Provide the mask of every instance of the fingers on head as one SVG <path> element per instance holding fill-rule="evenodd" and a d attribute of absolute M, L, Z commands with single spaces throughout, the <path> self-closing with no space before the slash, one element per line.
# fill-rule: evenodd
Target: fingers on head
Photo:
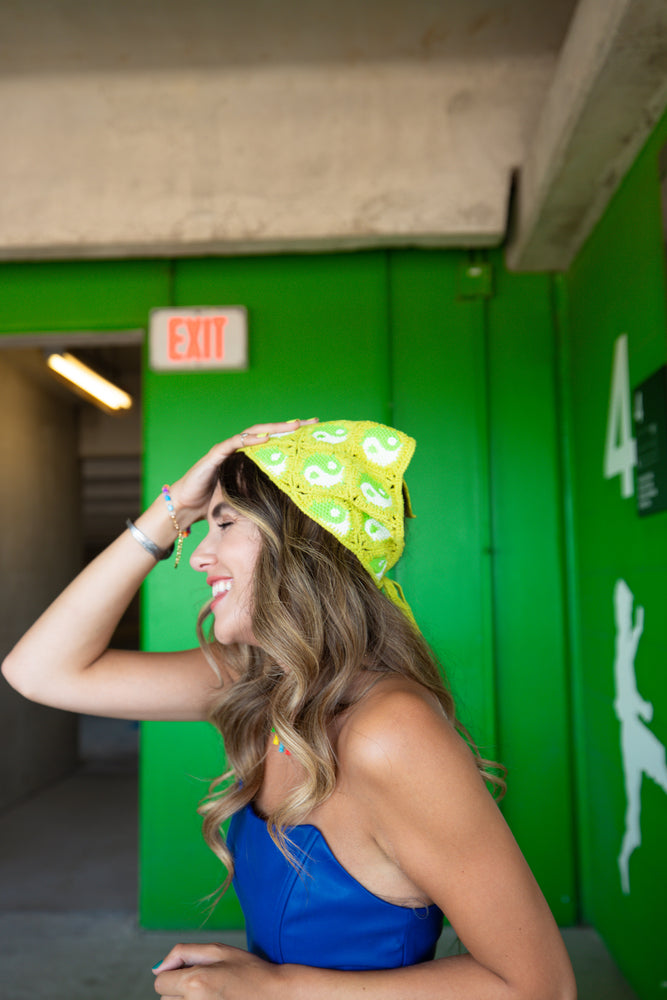
<path fill-rule="evenodd" d="M 317 422 L 317 418 L 302 419 L 297 418 L 287 421 L 256 424 L 251 427 L 246 429 L 243 433 L 250 436 L 260 437 L 275 433 L 284 433 L 291 430 L 295 430 L 302 426 Z"/>

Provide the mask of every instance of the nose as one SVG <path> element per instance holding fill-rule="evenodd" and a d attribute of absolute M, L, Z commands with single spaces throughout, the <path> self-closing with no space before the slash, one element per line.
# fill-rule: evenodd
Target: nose
<path fill-rule="evenodd" d="M 190 557 L 190 565 L 195 571 L 202 572 L 206 572 L 215 558 L 209 545 L 210 533 L 207 533 L 203 540 L 195 548 Z"/>

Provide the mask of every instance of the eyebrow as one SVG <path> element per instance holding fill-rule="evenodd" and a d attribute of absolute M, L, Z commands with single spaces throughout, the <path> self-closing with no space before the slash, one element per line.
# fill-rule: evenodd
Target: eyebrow
<path fill-rule="evenodd" d="M 223 501 L 221 501 L 212 509 L 210 517 L 215 520 L 221 516 L 226 513 L 236 513 L 233 507 Z"/>

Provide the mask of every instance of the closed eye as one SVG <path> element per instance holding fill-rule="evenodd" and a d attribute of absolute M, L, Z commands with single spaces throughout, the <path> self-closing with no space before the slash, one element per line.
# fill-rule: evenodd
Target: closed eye
<path fill-rule="evenodd" d="M 220 529 L 224 530 L 229 527 L 233 525 L 234 521 L 229 521 L 225 522 L 218 522 L 217 525 Z"/>

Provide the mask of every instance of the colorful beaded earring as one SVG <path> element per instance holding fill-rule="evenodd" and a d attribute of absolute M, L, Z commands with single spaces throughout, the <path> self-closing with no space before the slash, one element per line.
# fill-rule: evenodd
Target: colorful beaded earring
<path fill-rule="evenodd" d="M 271 732 L 273 736 L 272 744 L 278 747 L 279 752 L 284 753 L 289 757 L 292 753 L 286 748 L 277 735 L 275 727 L 272 727 Z"/>

